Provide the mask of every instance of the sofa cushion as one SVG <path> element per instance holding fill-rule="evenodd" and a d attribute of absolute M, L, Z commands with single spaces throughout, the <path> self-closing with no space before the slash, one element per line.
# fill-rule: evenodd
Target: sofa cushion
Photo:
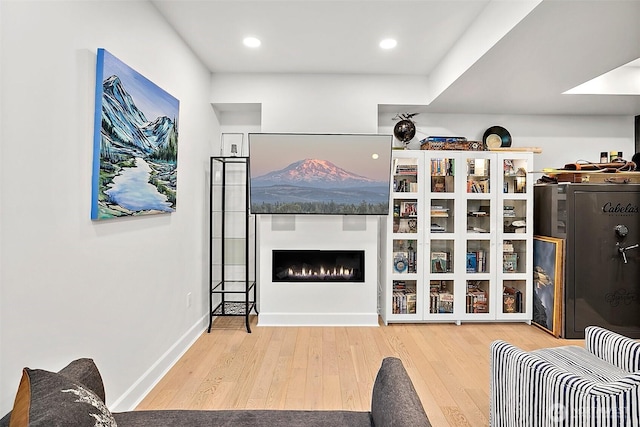
<path fill-rule="evenodd" d="M 106 402 L 103 380 L 99 371 L 93 359 L 87 358 L 81 358 L 73 361 L 57 372 L 74 381 L 79 382 L 94 393 L 104 402 Z"/>
<path fill-rule="evenodd" d="M 383 361 L 374 383 L 371 411 L 373 425 L 380 427 L 426 427 L 431 426 L 413 384 L 400 359 L 392 357 L 387 357 Z"/>
<path fill-rule="evenodd" d="M 59 371 L 59 373 L 70 379 L 81 383 L 92 391 L 105 403 L 105 393 L 103 381 L 97 367 L 92 359 L 88 358 L 81 358 L 73 361 Z M 10 412 L 0 419 L 0 427 L 8 427 L 11 414 Z"/>
<path fill-rule="evenodd" d="M 10 427 L 60 427 L 64 426 L 93 427 L 97 425 L 105 427 L 116 427 L 116 422 L 100 397 L 78 381 L 74 381 L 62 374 L 36 369 L 25 368 L 19 386 L 9 424 Z"/>
<path fill-rule="evenodd" d="M 145 411 L 133 411 L 113 414 L 119 427 L 149 427 L 205 426 L 228 427 L 291 427 L 295 426 L 314 427 L 326 427 L 347 426 L 354 427 L 365 426 L 370 427 L 372 424 L 369 412 L 341 411 L 278 410 L 147 410 Z"/>

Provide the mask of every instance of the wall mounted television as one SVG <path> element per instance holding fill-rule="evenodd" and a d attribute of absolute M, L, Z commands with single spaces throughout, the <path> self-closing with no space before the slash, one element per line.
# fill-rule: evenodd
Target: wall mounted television
<path fill-rule="evenodd" d="M 389 203 L 392 136 L 377 134 L 304 134 L 282 133 L 249 133 L 250 210 L 254 214 L 307 214 L 330 215 L 389 215 Z"/>

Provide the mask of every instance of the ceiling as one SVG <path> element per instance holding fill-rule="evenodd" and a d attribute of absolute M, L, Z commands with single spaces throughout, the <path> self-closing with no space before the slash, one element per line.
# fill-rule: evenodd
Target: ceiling
<path fill-rule="evenodd" d="M 289 0 L 150 0 L 212 73 L 311 73 L 425 76 L 431 93 L 422 106 L 412 108 L 417 111 L 449 113 L 640 115 L 640 67 L 637 60 L 640 56 L 640 0 L 385 0 Z M 243 46 L 242 39 L 249 34 L 262 40 L 261 47 L 252 49 Z M 389 36 L 399 41 L 396 49 L 382 50 L 377 44 Z M 589 94 L 562 94 L 573 89 Z M 575 88 L 599 77 L 593 83 Z M 613 77 L 600 76 L 611 71 Z M 615 69 L 629 63 L 622 71 Z"/>

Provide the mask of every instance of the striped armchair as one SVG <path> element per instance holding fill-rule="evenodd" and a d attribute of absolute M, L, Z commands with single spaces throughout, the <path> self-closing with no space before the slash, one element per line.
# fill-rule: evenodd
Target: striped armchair
<path fill-rule="evenodd" d="M 574 346 L 566 346 L 526 352 L 506 342 L 499 340 L 491 343 L 490 368 L 490 426 L 640 426 L 640 343 L 600 327 L 590 326 L 585 329 L 585 348 Z"/>

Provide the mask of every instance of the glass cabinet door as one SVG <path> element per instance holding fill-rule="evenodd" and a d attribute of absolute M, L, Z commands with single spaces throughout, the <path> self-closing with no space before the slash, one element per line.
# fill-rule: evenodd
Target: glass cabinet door
<path fill-rule="evenodd" d="M 530 294 L 532 275 L 532 248 L 533 226 L 529 221 L 532 216 L 533 185 L 529 173 L 532 161 L 531 155 L 515 153 L 505 153 L 499 156 L 502 180 L 497 214 L 502 218 L 499 234 L 499 243 L 501 259 L 498 263 L 498 282 L 502 290 L 498 304 L 498 317 L 503 318 L 510 318 L 526 315 L 531 302 L 526 300 L 526 295 Z"/>

